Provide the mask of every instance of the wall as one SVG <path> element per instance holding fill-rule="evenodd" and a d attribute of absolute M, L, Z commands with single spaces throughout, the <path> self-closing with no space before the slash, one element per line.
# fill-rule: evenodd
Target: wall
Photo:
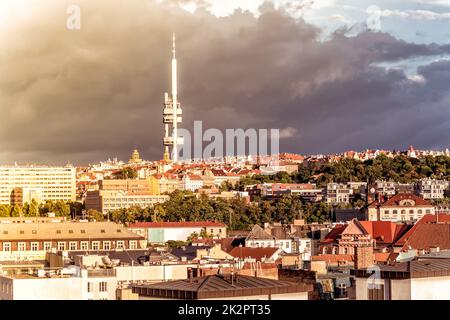
<path fill-rule="evenodd" d="M 421 278 L 415 278 L 411 279 L 411 300 L 450 300 L 450 276 L 445 277 Z"/>
<path fill-rule="evenodd" d="M 391 280 L 391 292 L 392 296 L 391 299 L 394 300 L 411 300 L 411 280 L 409 279 L 404 279 L 402 280 Z"/>
<path fill-rule="evenodd" d="M 195 265 L 189 265 L 185 264 L 183 265 L 169 265 L 135 266 L 115 267 L 116 273 L 117 281 L 155 281 L 174 280 L 185 279 L 188 277 L 187 273 L 187 269 Z"/>

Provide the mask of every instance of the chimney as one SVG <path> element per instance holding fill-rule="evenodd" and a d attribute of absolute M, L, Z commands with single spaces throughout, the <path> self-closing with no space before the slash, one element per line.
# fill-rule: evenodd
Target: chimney
<path fill-rule="evenodd" d="M 355 269 L 366 269 L 374 265 L 374 256 L 373 247 L 371 246 L 357 246 L 355 252 Z"/>

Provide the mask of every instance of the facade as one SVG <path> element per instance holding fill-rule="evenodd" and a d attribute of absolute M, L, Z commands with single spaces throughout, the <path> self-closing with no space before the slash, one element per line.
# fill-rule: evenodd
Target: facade
<path fill-rule="evenodd" d="M 445 191 L 449 188 L 449 182 L 444 180 L 428 179 L 422 179 L 417 182 L 415 186 L 415 193 L 419 196 L 423 198 L 428 200 L 443 199 L 445 195 Z"/>
<path fill-rule="evenodd" d="M 99 191 L 88 191 L 86 194 L 86 198 L 85 202 L 86 210 L 94 209 L 106 215 L 107 214 L 116 210 L 124 208 L 138 207 L 142 208 L 151 207 L 158 203 L 162 203 L 170 199 L 168 195 L 155 195 L 148 193 L 137 193 L 121 191 L 97 190 Z"/>
<path fill-rule="evenodd" d="M 55 250 L 60 251 L 81 251 L 83 252 L 103 250 L 115 250 L 138 249 L 146 246 L 144 238 L 124 228 L 120 225 L 112 222 L 30 222 L 26 223 L 0 223 L 0 261 L 6 261 L 26 259 L 33 260 L 44 260 L 47 252 Z"/>
<path fill-rule="evenodd" d="M 368 220 L 373 221 L 417 221 L 427 214 L 435 214 L 435 207 L 428 201 L 416 195 L 407 193 L 399 193 L 384 201 L 376 201 L 370 204 L 367 209 Z"/>
<path fill-rule="evenodd" d="M 227 237 L 227 227 L 224 223 L 204 221 L 206 222 L 145 222 L 130 224 L 127 229 L 138 234 L 145 235 L 148 243 L 162 244 L 168 241 L 185 241 L 194 233 L 200 234 L 202 231 L 219 239 Z"/>
<path fill-rule="evenodd" d="M 30 203 L 33 199 L 39 203 L 49 200 L 56 201 L 60 200 L 67 202 L 76 200 L 76 170 L 73 166 L 59 167 L 23 166 L 0 166 L 0 204 L 17 204 L 22 205 L 26 202 Z"/>

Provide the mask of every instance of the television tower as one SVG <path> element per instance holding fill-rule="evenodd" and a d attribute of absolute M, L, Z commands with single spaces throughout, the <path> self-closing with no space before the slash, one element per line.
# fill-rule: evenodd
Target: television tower
<path fill-rule="evenodd" d="M 183 144 L 183 138 L 178 137 L 178 124 L 182 122 L 182 112 L 180 103 L 178 100 L 177 77 L 176 43 L 175 33 L 173 34 L 172 65 L 172 92 L 170 97 L 166 91 L 164 99 L 163 121 L 164 127 L 164 136 L 163 140 L 164 150 L 163 160 L 170 163 L 169 147 L 172 147 L 172 162 L 178 162 L 178 145 Z M 170 129 L 172 129 L 172 134 L 170 134 Z"/>

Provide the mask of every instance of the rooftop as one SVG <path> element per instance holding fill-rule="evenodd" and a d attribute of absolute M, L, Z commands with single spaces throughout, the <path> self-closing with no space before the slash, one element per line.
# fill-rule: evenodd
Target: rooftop
<path fill-rule="evenodd" d="M 222 275 L 218 274 L 204 277 L 173 281 L 166 282 L 148 285 L 137 285 L 133 286 L 133 292 L 143 296 L 154 297 L 182 299 L 209 299 L 227 297 L 236 297 L 275 294 L 303 292 L 312 291 L 312 286 L 301 283 L 296 283 L 249 276 L 237 275 Z"/>
<path fill-rule="evenodd" d="M 0 224 L 0 235 L 2 240 L 34 240 L 85 239 L 132 239 L 140 240 L 144 238 L 126 229 L 121 225 L 111 222 L 68 222 L 38 223 L 32 222 L 30 223 L 18 223 Z"/>

